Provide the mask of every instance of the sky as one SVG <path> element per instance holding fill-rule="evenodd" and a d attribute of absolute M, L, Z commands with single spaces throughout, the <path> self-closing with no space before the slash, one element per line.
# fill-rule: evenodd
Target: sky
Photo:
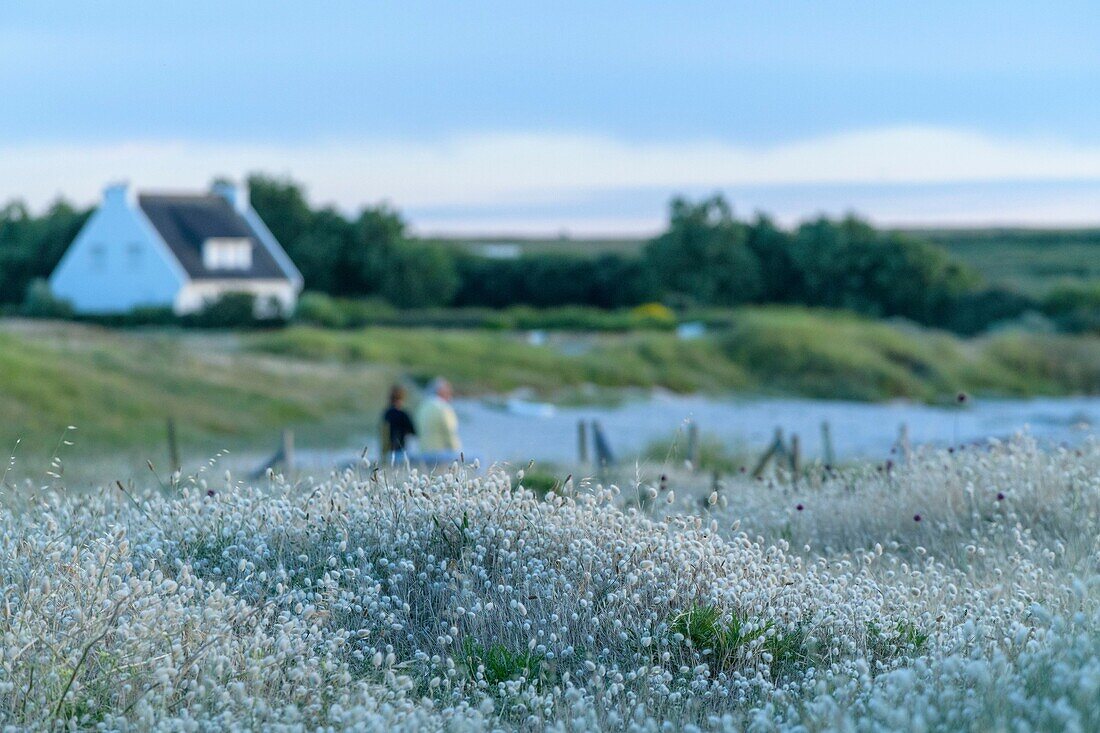
<path fill-rule="evenodd" d="M 199 189 L 216 176 L 242 177 L 257 170 L 303 182 L 313 202 L 347 210 L 387 201 L 424 233 L 636 234 L 660 228 L 670 196 L 724 192 L 741 216 L 766 211 L 784 222 L 853 210 L 884 224 L 1100 226 L 1100 2 L 700 2 L 370 2 L 265 3 L 193 0 L 181 3 L 4 0 L 0 5 L 0 201 L 18 197 L 39 208 L 61 195 L 82 204 L 94 203 L 105 183 L 123 179 L 142 189 Z"/>

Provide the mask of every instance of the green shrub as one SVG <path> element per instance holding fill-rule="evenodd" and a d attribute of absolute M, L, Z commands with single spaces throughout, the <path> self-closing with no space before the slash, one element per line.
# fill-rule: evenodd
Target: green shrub
<path fill-rule="evenodd" d="M 203 308 L 195 313 L 184 316 L 182 322 L 186 325 L 203 328 L 249 328 L 257 325 L 256 310 L 256 298 L 253 294 L 245 292 L 228 292 L 204 304 Z"/>
<path fill-rule="evenodd" d="M 54 295 L 47 281 L 40 279 L 35 279 L 28 287 L 20 313 L 26 317 L 39 318 L 71 318 L 73 314 L 73 308 L 70 302 Z"/>
<path fill-rule="evenodd" d="M 677 324 L 674 315 L 663 306 L 656 304 L 656 308 L 607 310 L 584 306 L 566 306 L 547 308 L 516 306 L 498 310 L 484 307 L 398 309 L 382 301 L 335 298 L 321 293 L 310 292 L 302 295 L 294 316 L 296 321 L 330 329 L 347 329 L 368 326 L 382 326 L 428 328 L 503 330 L 558 330 L 596 332 L 626 332 L 636 330 L 670 330 Z"/>
<path fill-rule="evenodd" d="M 1100 280 L 1094 282 L 1063 285 L 1052 290 L 1043 301 L 1043 311 L 1052 318 L 1060 331 L 1071 333 L 1085 333 L 1100 334 Z"/>
<path fill-rule="evenodd" d="M 550 473 L 535 471 L 527 471 L 522 478 L 517 480 L 515 483 L 543 498 L 551 491 L 559 491 L 562 485 L 562 481 L 556 476 Z"/>
<path fill-rule="evenodd" d="M 74 320 L 105 326 L 119 328 L 153 326 L 167 326 L 180 324 L 180 319 L 170 306 L 138 306 L 125 313 L 109 314 L 77 315 Z"/>

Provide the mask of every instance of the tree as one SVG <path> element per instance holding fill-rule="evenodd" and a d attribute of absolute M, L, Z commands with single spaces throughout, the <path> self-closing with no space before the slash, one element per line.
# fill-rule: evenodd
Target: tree
<path fill-rule="evenodd" d="M 792 250 L 792 238 L 790 234 L 777 228 L 770 218 L 760 213 L 747 230 L 747 243 L 749 248 L 755 255 L 760 264 L 762 294 L 759 299 L 764 302 L 801 302 L 805 296 L 805 287 L 804 274 L 795 261 Z"/>
<path fill-rule="evenodd" d="M 948 320 L 950 309 L 960 296 L 978 287 L 978 278 L 970 271 L 952 259 L 945 250 L 897 233 L 883 233 L 851 215 L 837 223 L 823 217 L 800 227 L 794 238 L 793 257 L 805 284 L 805 304 L 845 308 L 877 316 L 902 316 L 924 324 L 941 325 Z"/>
<path fill-rule="evenodd" d="M 301 272 L 308 289 L 328 293 L 336 292 L 337 288 L 340 263 L 346 258 L 346 253 L 353 245 L 354 230 L 350 222 L 338 212 L 329 207 L 313 214 L 310 226 L 301 233 L 292 246 L 287 247 L 288 254 Z"/>
<path fill-rule="evenodd" d="M 291 259 L 298 263 L 300 255 L 306 254 L 301 249 L 303 237 L 312 229 L 315 223 L 315 215 L 308 203 L 303 188 L 298 184 L 288 179 L 280 179 L 261 174 L 253 174 L 248 177 L 249 197 L 252 206 L 276 239 L 284 248 Z"/>
<path fill-rule="evenodd" d="M 725 306 L 754 301 L 764 292 L 760 262 L 747 244 L 745 227 L 733 219 L 732 211 L 723 197 L 716 195 L 695 205 L 682 198 L 673 199 L 670 209 L 670 223 L 667 231 L 648 243 L 644 255 L 666 292 L 690 302 Z"/>
<path fill-rule="evenodd" d="M 48 278 L 90 214 L 88 210 L 77 210 L 64 200 L 58 200 L 42 216 L 34 217 L 22 202 L 11 202 L 0 209 L 0 303 L 17 303 L 22 301 L 32 280 Z"/>
<path fill-rule="evenodd" d="M 405 238 L 405 223 L 397 212 L 383 205 L 375 208 L 364 208 L 353 225 L 350 238 L 341 255 L 334 264 L 336 268 L 333 294 L 353 296 L 371 295 L 380 293 L 383 281 L 389 276 L 387 272 L 393 261 L 397 247 Z"/>
<path fill-rule="evenodd" d="M 459 286 L 459 276 L 453 257 L 440 247 L 406 243 L 394 247 L 388 254 L 386 267 L 381 280 L 380 294 L 389 302 L 401 308 L 438 307 L 450 305 Z"/>

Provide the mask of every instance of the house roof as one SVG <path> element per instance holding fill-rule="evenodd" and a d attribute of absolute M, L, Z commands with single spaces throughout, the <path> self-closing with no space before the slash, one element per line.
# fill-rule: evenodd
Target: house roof
<path fill-rule="evenodd" d="M 138 196 L 139 206 L 192 279 L 290 279 L 290 275 L 279 264 L 244 217 L 222 196 L 214 194 L 184 195 L 142 194 Z M 247 238 L 253 242 L 252 263 L 248 270 L 209 270 L 203 264 L 203 244 L 208 238 Z"/>

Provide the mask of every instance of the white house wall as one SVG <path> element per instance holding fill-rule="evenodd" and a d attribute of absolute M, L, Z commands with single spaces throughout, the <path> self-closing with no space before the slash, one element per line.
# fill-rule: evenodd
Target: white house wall
<path fill-rule="evenodd" d="M 51 290 L 58 297 L 69 300 L 78 313 L 115 313 L 126 312 L 140 306 L 172 306 L 187 277 L 133 200 L 124 190 L 110 191 L 68 249 L 50 279 Z"/>
<path fill-rule="evenodd" d="M 290 314 L 295 306 L 298 289 L 294 283 L 284 280 L 204 280 L 192 280 L 180 289 L 174 304 L 174 309 L 177 314 L 190 313 L 201 309 L 206 302 L 215 300 L 222 295 L 231 292 L 244 292 L 253 294 L 256 298 L 258 315 L 263 316 L 276 315 L 262 310 L 269 299 L 277 301 L 283 314 Z"/>

